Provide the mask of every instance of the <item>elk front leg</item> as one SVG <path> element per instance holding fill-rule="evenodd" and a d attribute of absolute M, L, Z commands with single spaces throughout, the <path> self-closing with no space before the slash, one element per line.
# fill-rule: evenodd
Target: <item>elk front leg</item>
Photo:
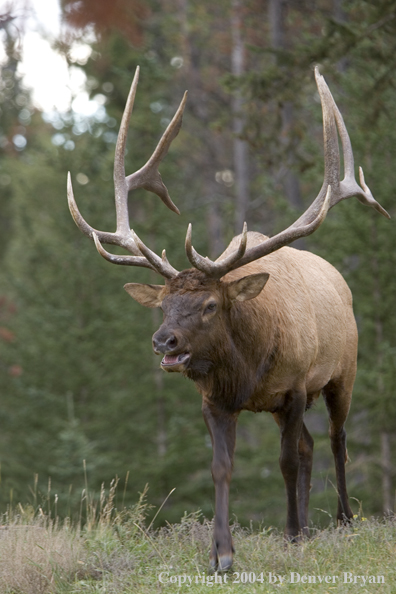
<path fill-rule="evenodd" d="M 297 541 L 301 530 L 299 516 L 297 492 L 300 462 L 299 445 L 303 427 L 303 416 L 306 404 L 306 394 L 296 391 L 289 394 L 285 405 L 283 409 L 273 415 L 280 428 L 281 436 L 281 452 L 279 461 L 282 474 L 285 482 L 287 502 L 287 518 L 285 532 L 285 539 L 292 541 Z"/>
<path fill-rule="evenodd" d="M 212 443 L 213 455 L 211 470 L 215 489 L 215 507 L 214 530 L 210 558 L 210 565 L 213 570 L 226 571 L 232 566 L 233 556 L 233 548 L 231 534 L 229 527 L 229 489 L 231 478 L 235 445 L 237 413 L 229 413 L 205 402 L 202 408 L 204 419 L 209 431 Z"/>

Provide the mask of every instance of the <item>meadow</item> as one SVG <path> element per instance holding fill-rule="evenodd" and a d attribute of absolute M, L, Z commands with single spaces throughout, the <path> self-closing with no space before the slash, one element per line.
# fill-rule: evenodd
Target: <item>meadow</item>
<path fill-rule="evenodd" d="M 118 511 L 115 507 L 116 480 L 108 491 L 103 490 L 95 503 L 86 492 L 82 499 L 81 509 L 84 520 L 73 525 L 68 519 L 61 521 L 39 506 L 37 510 L 20 505 L 3 516 L 0 532 L 0 593 L 5 594 L 122 594 L 158 592 L 188 592 L 201 593 L 210 591 L 262 593 L 287 592 L 327 593 L 334 592 L 394 593 L 396 585 L 396 522 L 394 516 L 379 519 L 356 516 L 351 526 L 339 528 L 333 525 L 321 530 L 312 527 L 311 537 L 296 545 L 285 545 L 282 533 L 271 527 L 263 527 L 257 530 L 243 528 L 236 523 L 232 527 L 236 555 L 232 572 L 212 574 L 208 571 L 208 555 L 212 526 L 199 512 L 184 516 L 180 522 L 155 529 L 147 517 L 154 515 L 144 492 L 135 506 Z"/>

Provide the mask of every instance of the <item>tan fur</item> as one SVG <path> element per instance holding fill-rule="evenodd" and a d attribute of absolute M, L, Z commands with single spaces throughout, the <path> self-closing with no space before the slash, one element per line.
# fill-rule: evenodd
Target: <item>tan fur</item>
<path fill-rule="evenodd" d="M 263 291 L 253 300 L 242 305 L 245 309 L 244 319 L 252 320 L 250 330 L 256 335 L 256 347 L 274 337 L 275 328 L 280 333 L 278 337 L 279 345 L 275 367 L 267 374 L 244 408 L 252 410 L 272 410 L 282 405 L 285 392 L 298 388 L 306 389 L 309 403 L 330 380 L 343 376 L 343 381 L 353 384 L 356 369 L 357 335 L 356 325 L 353 313 L 351 292 L 341 275 L 332 265 L 311 253 L 286 246 L 269 255 L 230 273 L 222 280 L 229 281 L 260 272 L 268 272 L 270 277 Z M 260 233 L 248 233 L 248 245 L 255 245 L 264 238 Z M 223 258 L 238 245 L 238 237 L 235 237 L 223 255 Z M 246 316 L 246 308 L 250 308 L 250 315 Z"/>

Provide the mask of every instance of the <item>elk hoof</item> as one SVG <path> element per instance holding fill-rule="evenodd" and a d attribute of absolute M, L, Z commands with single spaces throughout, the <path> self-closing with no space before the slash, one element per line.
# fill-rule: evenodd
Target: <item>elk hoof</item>
<path fill-rule="evenodd" d="M 213 541 L 211 550 L 210 555 L 210 567 L 212 572 L 225 572 L 231 569 L 233 561 L 233 554 L 235 551 L 232 543 L 229 545 L 217 543 L 216 541 Z"/>
<path fill-rule="evenodd" d="M 210 556 L 210 567 L 212 572 L 225 572 L 231 569 L 233 561 L 233 557 L 232 553 L 230 554 L 217 555 L 214 557 Z"/>
<path fill-rule="evenodd" d="M 350 526 L 353 522 L 353 516 L 350 516 L 350 517 L 344 514 L 343 513 L 341 517 L 337 517 L 337 523 L 338 527 L 345 527 Z"/>
<path fill-rule="evenodd" d="M 310 534 L 310 530 L 308 526 L 305 526 L 302 530 L 302 536 L 303 536 L 305 540 L 305 538 L 309 539 L 311 535 Z"/>
<path fill-rule="evenodd" d="M 298 534 L 292 534 L 294 533 L 289 534 L 285 532 L 284 537 L 285 547 L 289 544 L 298 544 L 303 538 L 303 536 L 301 532 L 296 533 Z"/>

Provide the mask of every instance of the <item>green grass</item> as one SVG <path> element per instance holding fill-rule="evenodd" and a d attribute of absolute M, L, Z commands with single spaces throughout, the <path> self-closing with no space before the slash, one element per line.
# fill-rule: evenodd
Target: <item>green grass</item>
<path fill-rule="evenodd" d="M 91 500 L 87 506 L 88 517 L 82 527 L 59 522 L 46 516 L 39 507 L 38 513 L 21 507 L 4 517 L 0 532 L 0 594 L 119 594 L 163 592 L 175 593 L 184 592 L 204 593 L 209 591 L 266 593 L 285 592 L 329 593 L 333 592 L 396 593 L 396 519 L 392 517 L 382 520 L 357 518 L 349 528 L 330 527 L 324 530 L 312 530 L 312 538 L 297 545 L 285 545 L 282 535 L 274 529 L 266 528 L 256 531 L 244 529 L 236 524 L 231 527 L 236 551 L 233 570 L 225 575 L 211 575 L 208 571 L 208 556 L 212 525 L 198 513 L 183 517 L 179 523 L 155 530 L 145 521 L 150 507 L 145 502 L 145 493 L 133 508 L 118 511 L 113 507 L 116 485 L 115 482 L 106 498 L 104 491 L 96 507 Z M 278 577 L 275 584 L 269 583 L 269 575 Z M 299 583 L 291 583 L 292 575 L 297 582 L 297 573 L 301 576 Z M 355 576 L 364 576 L 366 583 L 360 577 L 353 583 Z M 385 583 L 378 583 L 380 575 Z M 348 579 L 344 583 L 344 571 Z M 279 576 L 285 579 L 279 583 Z"/>

